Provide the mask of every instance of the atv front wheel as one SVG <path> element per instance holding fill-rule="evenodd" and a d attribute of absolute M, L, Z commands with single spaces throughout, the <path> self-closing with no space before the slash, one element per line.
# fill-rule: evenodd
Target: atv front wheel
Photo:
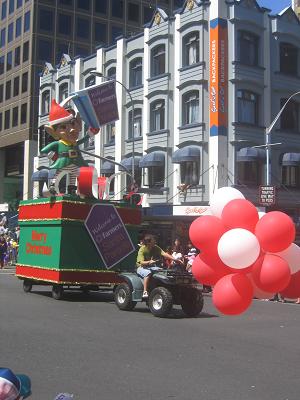
<path fill-rule="evenodd" d="M 184 313 L 189 317 L 194 317 L 198 316 L 201 312 L 203 308 L 204 304 L 204 299 L 201 290 L 194 288 L 193 289 L 189 289 L 185 291 L 182 295 L 181 302 L 181 306 Z"/>
<path fill-rule="evenodd" d="M 173 304 L 173 296 L 172 294 L 167 288 L 163 287 L 158 287 L 154 289 L 153 289 L 149 297 L 148 303 L 149 307 L 150 310 L 153 315 L 157 317 L 164 317 L 168 316 L 171 311 Z"/>

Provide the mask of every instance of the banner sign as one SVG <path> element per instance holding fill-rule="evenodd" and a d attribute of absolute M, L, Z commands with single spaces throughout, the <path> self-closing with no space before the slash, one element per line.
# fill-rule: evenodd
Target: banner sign
<path fill-rule="evenodd" d="M 115 207 L 109 204 L 95 204 L 91 209 L 85 221 L 85 226 L 99 253 L 107 269 L 111 268 L 136 250 L 126 229 Z"/>
<path fill-rule="evenodd" d="M 228 115 L 228 37 L 227 21 L 223 19 L 217 18 L 210 22 L 210 103 L 210 136 L 227 135 Z"/>
<path fill-rule="evenodd" d="M 119 119 L 117 102 L 115 85 L 115 81 L 109 81 L 99 85 L 90 87 L 71 94 L 75 96 L 72 99 L 80 114 L 83 120 L 89 127 L 98 128 L 103 125 L 114 122 Z"/>

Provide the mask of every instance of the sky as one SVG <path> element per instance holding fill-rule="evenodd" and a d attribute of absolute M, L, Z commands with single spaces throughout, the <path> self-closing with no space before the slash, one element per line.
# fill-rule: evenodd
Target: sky
<path fill-rule="evenodd" d="M 272 14 L 275 14 L 279 12 L 283 9 L 289 6 L 291 6 L 292 0 L 257 0 L 258 4 L 261 6 L 268 8 L 272 10 Z"/>

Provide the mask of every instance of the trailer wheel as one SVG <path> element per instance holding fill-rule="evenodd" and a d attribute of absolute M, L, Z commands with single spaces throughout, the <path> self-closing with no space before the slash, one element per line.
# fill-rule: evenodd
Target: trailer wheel
<path fill-rule="evenodd" d="M 63 286 L 61 285 L 53 285 L 52 290 L 52 295 L 53 299 L 57 300 L 61 300 L 63 296 Z"/>
<path fill-rule="evenodd" d="M 151 291 L 148 302 L 150 311 L 154 316 L 163 318 L 169 315 L 172 309 L 173 303 L 173 296 L 171 292 L 167 288 L 163 287 L 157 287 Z"/>
<path fill-rule="evenodd" d="M 138 302 L 132 301 L 132 294 L 128 284 L 124 283 L 119 285 L 118 285 L 114 293 L 115 298 L 115 302 L 117 306 L 120 310 L 126 311 L 130 311 L 133 310 L 137 303 Z"/>
<path fill-rule="evenodd" d="M 23 289 L 25 293 L 31 292 L 32 288 L 32 282 L 28 279 L 24 279 L 23 284 Z"/>

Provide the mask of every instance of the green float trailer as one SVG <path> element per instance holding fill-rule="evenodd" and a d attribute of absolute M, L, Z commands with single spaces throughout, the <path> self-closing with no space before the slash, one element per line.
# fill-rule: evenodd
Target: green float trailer
<path fill-rule="evenodd" d="M 23 281 L 23 287 L 25 292 L 31 291 L 33 285 L 52 285 L 52 296 L 56 299 L 62 298 L 64 289 L 79 289 L 85 292 L 92 290 L 98 290 L 102 288 L 113 288 L 123 280 L 119 273 L 125 271 L 135 271 L 136 251 L 134 251 L 112 267 L 108 269 L 99 253 L 96 245 L 86 226 L 86 222 L 93 206 L 98 205 L 97 209 L 106 214 L 106 205 L 113 205 L 123 223 L 130 238 L 132 244 L 137 245 L 138 241 L 138 232 L 141 222 L 141 212 L 140 207 L 123 202 L 115 202 L 92 199 L 83 199 L 78 196 L 62 195 L 54 197 L 22 201 L 19 208 L 19 214 L 20 236 L 18 262 L 16 266 L 16 276 Z M 120 243 L 115 243 L 116 249 L 119 250 Z"/>

